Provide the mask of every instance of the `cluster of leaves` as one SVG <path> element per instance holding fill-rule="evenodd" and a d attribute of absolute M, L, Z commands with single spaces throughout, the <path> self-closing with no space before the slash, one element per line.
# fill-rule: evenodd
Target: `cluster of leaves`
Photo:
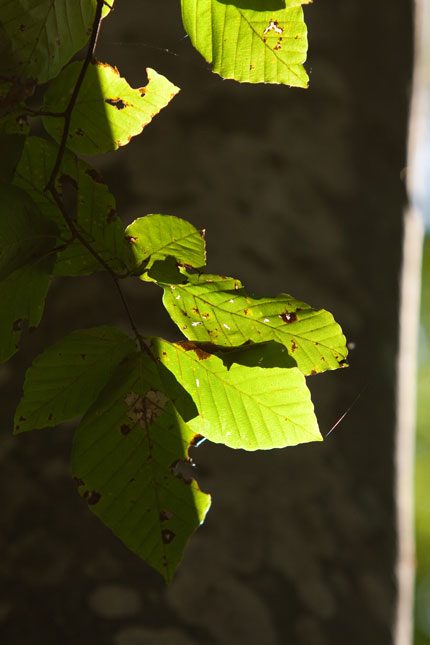
<path fill-rule="evenodd" d="M 18 350 L 22 330 L 39 325 L 51 276 L 83 276 L 106 270 L 121 299 L 134 337 L 108 326 L 77 330 L 48 348 L 36 358 L 26 374 L 23 395 L 15 415 L 14 433 L 48 427 L 82 416 L 73 441 L 72 470 L 80 492 L 92 510 L 130 548 L 170 580 L 192 531 L 203 521 L 211 500 L 183 470 L 190 448 L 202 438 L 245 450 L 268 449 L 321 439 L 305 377 L 344 365 L 347 352 L 342 331 L 329 312 L 316 310 L 286 294 L 265 298 L 251 298 L 238 279 L 204 273 L 206 262 L 204 234 L 185 221 L 169 215 L 149 214 L 134 221 L 125 229 L 115 210 L 115 201 L 99 172 L 77 156 L 106 153 L 130 142 L 179 91 L 169 80 L 149 69 L 147 86 L 133 90 L 115 67 L 95 60 L 94 51 L 100 22 L 113 8 L 101 0 L 1 0 L 0 135 L 2 144 L 0 238 L 0 359 L 5 362 Z M 222 76 L 242 81 L 277 82 L 306 87 L 307 79 L 303 66 L 307 45 L 301 3 L 294 0 L 181 0 L 184 25 L 194 45 Z M 136 326 L 121 289 L 121 280 L 138 275 L 143 282 L 155 282 L 163 291 L 164 306 L 187 340 L 172 343 L 158 338 L 144 338 Z M 29 121 L 42 122 L 48 136 L 32 136 Z M 46 83 L 40 105 L 34 107 L 34 88 Z M 68 62 L 85 45 L 84 60 Z"/>

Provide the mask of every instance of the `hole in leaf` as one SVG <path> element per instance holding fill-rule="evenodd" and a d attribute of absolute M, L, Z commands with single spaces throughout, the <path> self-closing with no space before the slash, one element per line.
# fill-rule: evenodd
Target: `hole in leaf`
<path fill-rule="evenodd" d="M 109 98 L 105 99 L 105 102 L 119 110 L 121 110 L 127 107 L 127 104 L 118 97 L 118 98 L 113 99 Z"/>

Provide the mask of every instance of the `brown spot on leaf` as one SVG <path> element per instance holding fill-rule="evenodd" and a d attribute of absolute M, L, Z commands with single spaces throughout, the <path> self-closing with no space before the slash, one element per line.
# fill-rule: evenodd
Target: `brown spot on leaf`
<path fill-rule="evenodd" d="M 88 505 L 96 505 L 99 501 L 101 498 L 101 494 L 95 491 L 92 491 L 86 490 L 83 496 L 87 501 Z"/>
<path fill-rule="evenodd" d="M 21 331 L 23 327 L 23 320 L 24 319 L 20 318 L 16 320 L 15 320 L 13 324 L 13 331 L 18 332 L 16 331 Z"/>
<path fill-rule="evenodd" d="M 294 352 L 296 351 L 297 347 L 297 345 L 295 341 L 293 340 L 291 340 L 291 351 Z"/>
<path fill-rule="evenodd" d="M 199 311 L 197 307 L 192 307 L 192 309 L 191 309 L 195 314 L 199 314 Z"/>
<path fill-rule="evenodd" d="M 296 321 L 297 321 L 297 315 L 293 312 L 287 312 L 287 311 L 283 313 L 278 316 L 286 323 L 292 323 Z"/>
<path fill-rule="evenodd" d="M 123 436 L 127 435 L 131 430 L 130 426 L 129 426 L 126 424 L 122 424 L 120 428 L 120 431 Z"/>
<path fill-rule="evenodd" d="M 136 243 L 138 239 L 137 237 L 133 236 L 126 236 L 126 238 L 130 245 L 132 245 Z"/>
<path fill-rule="evenodd" d="M 315 369 L 313 369 L 310 371 L 310 375 L 314 375 L 318 373 L 317 372 Z"/>
<path fill-rule="evenodd" d="M 78 128 L 75 130 L 75 134 L 79 136 L 83 136 L 84 135 L 84 131 L 80 128 Z"/>
<path fill-rule="evenodd" d="M 244 309 L 244 314 L 247 315 L 248 315 L 250 311 L 248 310 L 250 309 Z"/>
<path fill-rule="evenodd" d="M 85 486 L 85 482 L 81 479 L 77 477 L 73 477 L 74 482 L 75 482 L 78 487 L 81 486 Z"/>
<path fill-rule="evenodd" d="M 173 518 L 173 513 L 170 511 L 166 509 L 164 509 L 160 511 L 159 516 L 161 522 L 164 522 L 169 520 Z"/>
<path fill-rule="evenodd" d="M 175 537 L 175 533 L 169 529 L 163 529 L 162 534 L 162 539 L 164 544 L 168 544 L 172 542 Z"/>
<path fill-rule="evenodd" d="M 23 422 L 27 420 L 25 417 L 21 416 L 20 416 L 18 420 L 20 421 L 18 422 Z"/>
<path fill-rule="evenodd" d="M 85 170 L 85 174 L 86 174 L 92 178 L 96 183 L 105 184 L 104 180 L 101 174 L 96 169 L 92 168 L 87 168 L 89 169 Z"/>
<path fill-rule="evenodd" d="M 128 393 L 125 398 L 125 402 L 129 409 L 127 415 L 132 421 L 144 429 L 156 421 L 166 406 L 169 400 L 167 396 L 161 391 L 151 389 L 143 396 L 133 392 Z"/>
<path fill-rule="evenodd" d="M 22 33 L 26 28 L 27 27 L 23 24 L 20 24 L 19 29 Z"/>
<path fill-rule="evenodd" d="M 206 352 L 200 347 L 195 343 L 191 341 L 184 341 L 177 344 L 186 351 L 194 351 L 199 359 L 200 360 L 204 360 L 209 359 L 211 355 L 207 352 Z"/>
<path fill-rule="evenodd" d="M 109 98 L 105 99 L 105 102 L 113 107 L 114 107 L 119 110 L 122 110 L 127 107 L 128 104 L 121 99 L 120 97 L 115 97 L 117 98 Z"/>
<path fill-rule="evenodd" d="M 86 358 L 86 354 L 81 354 L 81 358 L 84 360 Z"/>

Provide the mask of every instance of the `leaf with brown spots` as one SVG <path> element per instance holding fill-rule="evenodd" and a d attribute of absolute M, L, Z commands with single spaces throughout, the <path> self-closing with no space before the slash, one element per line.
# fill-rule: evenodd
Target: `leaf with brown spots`
<path fill-rule="evenodd" d="M 201 342 L 210 342 L 220 346 L 232 347 L 241 345 L 248 341 L 258 343 L 273 340 L 283 345 L 294 359 L 299 369 L 306 375 L 340 367 L 348 352 L 345 338 L 340 327 L 331 314 L 324 310 L 315 310 L 307 304 L 299 301 L 287 294 L 280 294 L 274 297 L 254 298 L 248 296 L 240 283 L 232 278 L 205 274 L 199 275 L 188 275 L 187 283 L 164 286 L 163 303 L 171 317 L 189 340 Z M 182 312 L 185 308 L 187 315 L 186 319 Z"/>
<path fill-rule="evenodd" d="M 195 480 L 191 478 L 188 484 L 171 468 L 172 464 L 188 460 L 188 449 L 196 433 L 187 424 L 197 413 L 191 398 L 160 362 L 154 362 L 145 354 L 134 354 L 121 363 L 110 381 L 80 423 L 73 442 L 72 469 L 74 477 L 85 482 L 78 491 L 88 502 L 95 490 L 101 497 L 89 508 L 133 551 L 161 573 L 167 581 L 171 580 L 182 555 L 185 545 L 192 533 L 203 521 L 210 504 L 210 497 L 200 491 Z M 131 430 L 125 432 L 121 430 L 125 426 Z"/>
<path fill-rule="evenodd" d="M 143 129 L 170 101 L 180 90 L 164 77 L 151 69 L 147 69 L 148 83 L 143 94 L 139 89 L 133 89 L 114 67 L 103 63 L 95 62 L 88 67 L 72 114 L 67 145 L 72 151 L 89 156 L 114 150 L 129 143 L 131 138 L 141 133 Z M 44 97 L 44 111 L 62 112 L 66 108 L 81 69 L 81 62 L 74 62 L 65 68 L 50 85 Z M 43 120 L 44 127 L 58 143 L 61 139 L 64 123 L 62 118 L 45 116 Z M 81 133 L 78 137 L 76 132 L 79 127 Z"/>
<path fill-rule="evenodd" d="M 313 0 L 248 0 L 244 2 L 227 2 L 223 0 L 181 0 L 183 25 L 194 46 L 213 67 L 213 71 L 222 77 L 250 83 L 281 83 L 291 86 L 307 88 L 308 78 L 303 66 L 307 53 L 307 29 L 305 24 L 301 5 Z"/>

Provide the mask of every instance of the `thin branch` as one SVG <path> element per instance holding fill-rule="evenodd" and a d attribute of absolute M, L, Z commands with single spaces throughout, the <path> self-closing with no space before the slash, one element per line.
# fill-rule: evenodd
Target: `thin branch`
<path fill-rule="evenodd" d="M 82 85 L 85 77 L 86 72 L 92 60 L 98 37 L 104 4 L 104 0 L 97 0 L 97 6 L 92 28 L 92 32 L 90 38 L 86 55 L 73 91 L 66 109 L 64 119 L 65 119 L 62 136 L 56 160 L 48 182 L 46 188 L 50 190 L 55 189 L 55 182 L 65 151 L 67 139 L 69 132 L 72 113 L 74 108 Z"/>
<path fill-rule="evenodd" d="M 72 113 L 74 108 L 88 68 L 93 58 L 99 32 L 103 8 L 105 4 L 109 6 L 105 0 L 97 0 L 97 6 L 92 28 L 92 32 L 87 51 L 81 70 L 64 114 L 64 124 L 61 141 L 55 163 L 45 190 L 49 190 L 72 234 L 73 239 L 77 239 L 108 273 L 111 277 L 115 285 L 132 329 L 139 344 L 141 351 L 146 353 L 154 360 L 156 360 L 150 349 L 145 343 L 134 321 L 124 295 L 118 281 L 125 276 L 116 274 L 108 264 L 82 235 L 67 211 L 61 198 L 55 186 L 56 179 L 59 171 L 66 148 Z"/>
<path fill-rule="evenodd" d="M 54 200 L 69 228 L 74 238 L 79 240 L 79 241 L 88 251 L 103 267 L 113 278 L 115 281 L 117 276 L 113 270 L 93 248 L 87 241 L 75 226 L 73 220 L 67 212 L 61 199 L 60 196 L 55 187 L 50 189 L 50 191 Z"/>

